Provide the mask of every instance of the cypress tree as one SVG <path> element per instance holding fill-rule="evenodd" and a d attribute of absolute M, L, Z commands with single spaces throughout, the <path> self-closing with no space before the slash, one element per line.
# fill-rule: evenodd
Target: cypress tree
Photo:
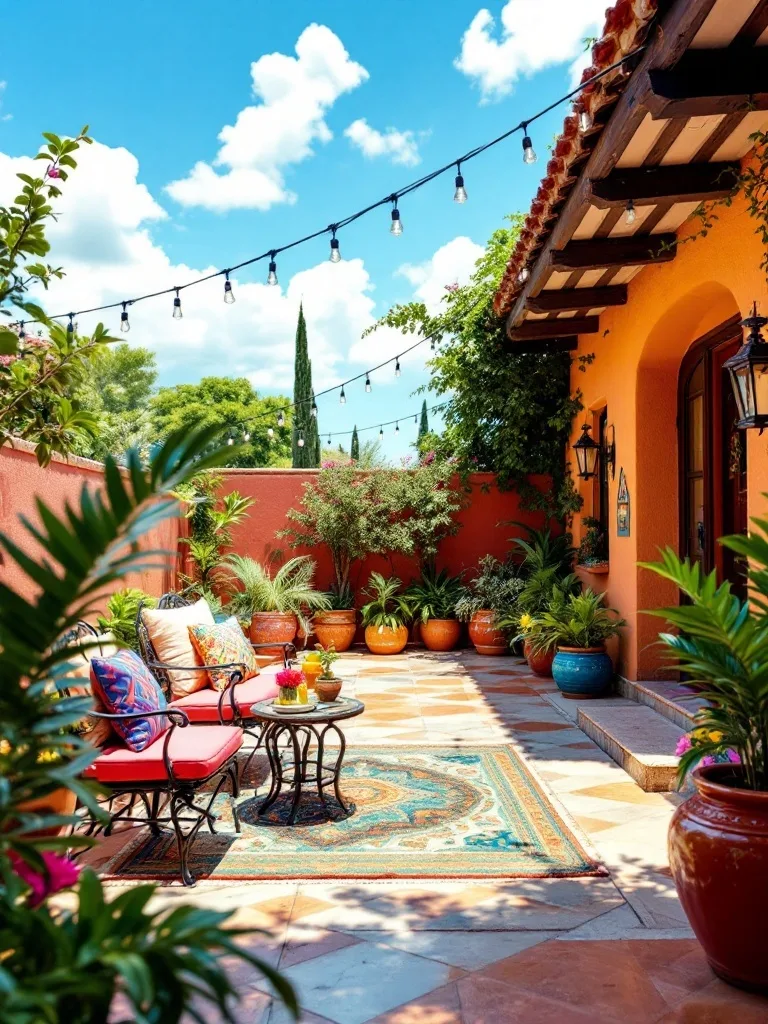
<path fill-rule="evenodd" d="M 306 323 L 303 311 L 303 304 L 300 304 L 296 333 L 295 348 L 294 391 L 293 397 L 294 409 L 292 428 L 292 464 L 294 468 L 311 468 L 319 465 L 320 448 L 317 418 L 310 415 L 314 396 L 312 384 L 311 365 L 308 354 Z M 303 434 L 304 446 L 298 446 L 298 440 Z"/>
<path fill-rule="evenodd" d="M 422 407 L 417 441 L 421 441 L 424 436 L 429 433 L 429 426 L 426 402 L 424 399 Z"/>
<path fill-rule="evenodd" d="M 355 424 L 353 431 L 350 450 L 350 456 L 353 461 L 358 461 L 360 456 L 359 441 L 356 425 Z"/>

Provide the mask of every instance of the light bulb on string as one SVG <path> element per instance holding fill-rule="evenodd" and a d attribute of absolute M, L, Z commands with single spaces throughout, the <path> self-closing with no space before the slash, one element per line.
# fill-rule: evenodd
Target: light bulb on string
<path fill-rule="evenodd" d="M 336 236 L 336 228 L 332 227 L 332 237 L 330 243 L 330 262 L 335 263 L 339 263 L 341 260 L 339 242 Z"/>
<path fill-rule="evenodd" d="M 372 389 L 370 378 L 368 373 L 366 373 L 365 386 L 365 392 L 370 393 Z"/>
<path fill-rule="evenodd" d="M 283 411 L 281 410 L 278 415 L 277 422 L 278 427 L 280 428 L 284 427 L 285 423 L 285 419 Z"/>
<path fill-rule="evenodd" d="M 267 430 L 267 434 L 270 439 L 272 439 L 274 435 L 274 430 L 271 426 Z"/>
<path fill-rule="evenodd" d="M 435 350 L 435 340 L 433 336 L 430 340 L 430 350 L 434 352 Z"/>
<path fill-rule="evenodd" d="M 250 432 L 246 430 L 243 435 L 243 439 L 245 443 L 249 442 L 251 437 Z"/>
<path fill-rule="evenodd" d="M 303 448 L 305 444 L 303 433 L 303 431 L 301 431 L 297 443 L 298 447 Z"/>
<path fill-rule="evenodd" d="M 180 294 L 179 295 L 180 289 L 176 288 L 175 290 L 176 294 L 173 303 L 173 311 L 172 315 L 174 319 L 181 319 L 183 315 L 182 312 Z"/>
<path fill-rule="evenodd" d="M 19 321 L 19 326 L 18 335 L 19 343 L 23 341 L 26 335 L 24 329 L 24 320 Z"/>
<path fill-rule="evenodd" d="M 347 404 L 346 403 L 346 397 L 344 388 L 343 385 L 340 392 L 339 401 L 341 405 Z"/>
<path fill-rule="evenodd" d="M 455 183 L 454 202 L 461 204 L 465 203 L 468 198 L 464 183 L 464 179 L 461 173 L 461 166 L 459 161 L 457 164 L 457 174 L 455 178 Z"/>
<path fill-rule="evenodd" d="M 523 161 L 527 164 L 534 164 L 537 160 L 537 155 L 533 147 L 532 139 L 527 133 L 527 123 L 524 123 L 522 127 L 525 133 L 522 141 L 523 153 Z"/>
<path fill-rule="evenodd" d="M 579 112 L 578 119 L 579 117 L 579 128 L 582 133 L 589 131 L 592 126 L 591 116 L 586 108 L 582 107 Z"/>
<path fill-rule="evenodd" d="M 234 444 L 234 439 L 231 435 L 228 437 L 227 444 L 229 446 L 233 446 Z"/>
<path fill-rule="evenodd" d="M 396 359 L 395 372 L 394 370 L 395 377 L 400 377 L 401 375 L 401 368 L 399 360 L 399 355 Z"/>
<path fill-rule="evenodd" d="M 379 436 L 382 440 L 384 436 L 383 426 L 384 425 L 380 426 Z"/>
<path fill-rule="evenodd" d="M 332 441 L 331 439 L 331 435 L 329 432 L 328 438 L 328 442 L 327 440 L 328 445 L 331 445 Z"/>
<path fill-rule="evenodd" d="M 530 276 L 530 270 L 526 267 L 522 267 L 518 274 L 517 279 L 518 283 L 523 284 L 528 280 Z"/>
<path fill-rule="evenodd" d="M 396 424 L 395 428 L 395 432 L 397 435 L 400 431 L 399 425 L 399 421 L 397 421 Z"/>
<path fill-rule="evenodd" d="M 267 284 L 271 286 L 275 286 L 278 284 L 276 260 L 276 251 L 272 251 L 270 254 L 271 259 L 269 264 L 268 271 Z"/>
<path fill-rule="evenodd" d="M 226 275 L 224 286 L 224 302 L 227 304 L 232 304 L 235 302 L 235 298 L 229 277 L 229 273 L 228 269 L 225 273 Z"/>
<path fill-rule="evenodd" d="M 637 218 L 637 213 L 632 198 L 627 203 L 625 211 L 625 222 L 628 226 L 634 224 Z"/>
<path fill-rule="evenodd" d="M 418 422 L 417 417 L 417 415 L 414 415 L 414 424 L 416 424 Z"/>
<path fill-rule="evenodd" d="M 74 320 L 74 313 L 68 314 L 69 318 L 66 330 L 69 341 L 73 338 L 75 329 Z"/>
<path fill-rule="evenodd" d="M 120 328 L 121 332 L 126 333 L 130 331 L 129 315 L 127 309 L 127 302 L 123 302 L 122 305 L 121 319 Z"/>
<path fill-rule="evenodd" d="M 312 403 L 310 413 L 311 417 L 316 418 L 318 414 L 318 409 L 315 400 L 313 396 Z"/>
<path fill-rule="evenodd" d="M 399 210 L 397 206 L 397 197 L 393 196 L 392 200 L 393 204 L 393 208 L 391 212 L 391 220 L 390 233 L 396 236 L 403 234 L 403 227 Z"/>

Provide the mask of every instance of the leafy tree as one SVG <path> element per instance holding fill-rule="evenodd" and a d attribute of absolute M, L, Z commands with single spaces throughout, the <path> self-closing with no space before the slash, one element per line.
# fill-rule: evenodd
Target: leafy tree
<path fill-rule="evenodd" d="M 524 489 L 527 474 L 550 473 L 556 481 L 553 495 L 528 495 L 530 501 L 545 503 L 550 511 L 565 515 L 574 512 L 573 488 L 567 477 L 564 458 L 572 417 L 582 408 L 580 391 L 570 395 L 570 358 L 567 353 L 540 352 L 517 354 L 506 339 L 504 320 L 494 316 L 492 302 L 523 221 L 517 213 L 507 218 L 508 224 L 493 233 L 467 285 L 447 288 L 442 311 L 432 315 L 420 301 L 394 306 L 371 330 L 386 325 L 403 331 L 433 336 L 442 345 L 429 364 L 431 375 L 428 389 L 445 398 L 444 413 L 446 427 L 437 444 L 441 454 L 455 456 L 461 471 L 484 470 L 496 472 L 501 487 L 515 485 Z M 592 357 L 580 357 L 581 370 Z"/>
<path fill-rule="evenodd" d="M 306 324 L 302 305 L 300 305 L 297 325 L 295 347 L 294 400 L 292 439 L 292 462 L 294 468 L 310 468 L 319 466 L 320 458 L 320 445 L 318 429 L 317 416 L 312 416 L 312 408 L 314 404 L 314 391 L 312 385 L 311 362 L 308 355 Z M 300 446 L 298 441 L 303 438 L 304 444 Z"/>
<path fill-rule="evenodd" d="M 61 138 L 53 133 L 43 133 L 46 145 L 36 158 L 48 164 L 41 177 L 19 172 L 20 190 L 11 205 L 0 207 L 0 316 L 7 320 L 0 328 L 0 446 L 16 436 L 34 442 L 39 463 L 46 466 L 53 452 L 67 455 L 83 437 L 96 431 L 96 418 L 72 397 L 90 359 L 104 344 L 114 340 L 100 323 L 90 338 L 80 337 L 76 330 L 67 330 L 50 320 L 40 306 L 26 298 L 30 286 L 47 289 L 51 280 L 63 278 L 63 269 L 41 262 L 51 247 L 45 236 L 46 223 L 55 216 L 52 201 L 62 196 L 59 184 L 67 181 L 69 171 L 77 167 L 73 154 L 84 144 L 91 144 L 86 125 L 75 139 Z M 36 321 L 49 336 L 32 337 L 23 320 Z"/>
<path fill-rule="evenodd" d="M 360 457 L 360 450 L 359 439 L 356 424 L 355 424 L 352 435 L 350 451 L 350 456 L 353 461 L 358 461 Z"/>
<path fill-rule="evenodd" d="M 430 433 L 426 398 L 423 402 L 420 417 L 419 427 L 417 439 L 417 446 L 426 435 Z"/>
<path fill-rule="evenodd" d="M 244 468 L 275 465 L 279 460 L 290 456 L 290 412 L 286 413 L 286 423 L 282 428 L 277 426 L 278 412 L 289 404 L 285 396 L 259 396 L 246 378 L 204 377 L 199 383 L 160 388 L 150 402 L 150 413 L 153 435 L 158 439 L 181 427 L 189 428 L 194 425 L 217 425 L 225 429 L 233 441 L 232 453 L 226 465 Z M 270 427 L 273 431 L 273 438 L 267 434 Z"/>

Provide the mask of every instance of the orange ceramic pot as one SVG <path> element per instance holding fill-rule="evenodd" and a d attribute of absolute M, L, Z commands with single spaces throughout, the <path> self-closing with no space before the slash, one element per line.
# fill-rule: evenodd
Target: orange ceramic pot
<path fill-rule="evenodd" d="M 298 624 L 296 616 L 291 613 L 267 612 L 258 612 L 253 614 L 250 631 L 250 638 L 253 643 L 292 643 L 297 634 Z M 260 652 L 277 655 L 282 653 L 282 648 L 277 647 Z"/>
<path fill-rule="evenodd" d="M 726 981 L 755 991 L 768 992 L 768 932 L 765 925 L 768 916 L 768 793 L 738 788 L 743 776 L 738 765 L 718 764 L 696 769 L 692 776 L 697 793 L 677 808 L 671 822 L 669 834 L 669 862 L 682 906 L 713 970 Z"/>
<path fill-rule="evenodd" d="M 460 635 L 462 625 L 455 619 L 430 619 L 420 625 L 421 638 L 426 648 L 432 651 L 450 651 L 457 645 Z"/>
<path fill-rule="evenodd" d="M 365 641 L 371 653 L 379 655 L 390 655 L 400 653 L 407 644 L 409 632 L 407 626 L 403 625 L 394 630 L 386 627 L 367 626 L 365 630 Z"/>
<path fill-rule="evenodd" d="M 331 679 L 318 679 L 316 683 L 316 692 L 320 701 L 324 702 L 332 702 L 336 700 L 340 692 L 343 681 L 335 677 Z"/>
<path fill-rule="evenodd" d="M 534 674 L 541 677 L 548 678 L 552 678 L 552 665 L 556 652 L 555 647 L 548 651 L 537 653 L 533 653 L 530 642 L 526 640 L 524 646 L 524 656 L 526 657 L 529 667 Z"/>
<path fill-rule="evenodd" d="M 23 802 L 19 806 L 19 810 L 44 815 L 72 815 L 75 811 L 77 799 L 75 793 L 65 787 L 61 787 L 42 797 Z M 69 826 L 65 826 L 61 828 L 49 828 L 27 833 L 27 835 L 40 838 L 47 837 L 53 837 L 66 832 Z"/>
<path fill-rule="evenodd" d="M 356 630 L 356 613 L 354 609 L 317 612 L 313 618 L 313 631 L 318 641 L 324 649 L 329 649 L 332 645 L 339 654 L 349 649 L 353 642 Z"/>
<path fill-rule="evenodd" d="M 508 649 L 508 641 L 504 634 L 497 629 L 494 624 L 495 613 L 490 610 L 480 610 L 475 612 L 469 624 L 469 635 L 476 649 L 478 654 L 489 655 L 504 655 Z"/>

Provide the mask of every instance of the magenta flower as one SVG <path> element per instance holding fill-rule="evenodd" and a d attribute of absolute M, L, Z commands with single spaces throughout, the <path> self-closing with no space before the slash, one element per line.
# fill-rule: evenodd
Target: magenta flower
<path fill-rule="evenodd" d="M 47 170 L 46 175 L 50 178 L 57 179 L 61 177 L 61 173 L 59 169 L 51 165 Z"/>
<path fill-rule="evenodd" d="M 676 756 L 680 757 L 692 748 L 692 743 L 689 735 L 684 733 L 678 740 L 675 750 Z"/>
<path fill-rule="evenodd" d="M 17 876 L 30 886 L 29 907 L 36 907 L 47 897 L 75 885 L 79 876 L 80 868 L 67 857 L 50 851 L 46 851 L 41 853 L 48 875 L 39 873 L 32 868 L 16 855 L 11 854 L 12 869 Z"/>
<path fill-rule="evenodd" d="M 431 465 L 435 461 L 436 455 L 435 451 L 431 451 L 426 453 L 423 457 L 422 462 L 425 465 Z"/>
<path fill-rule="evenodd" d="M 734 750 L 729 748 L 726 752 L 727 757 L 729 762 L 739 764 L 741 763 L 740 755 Z"/>

